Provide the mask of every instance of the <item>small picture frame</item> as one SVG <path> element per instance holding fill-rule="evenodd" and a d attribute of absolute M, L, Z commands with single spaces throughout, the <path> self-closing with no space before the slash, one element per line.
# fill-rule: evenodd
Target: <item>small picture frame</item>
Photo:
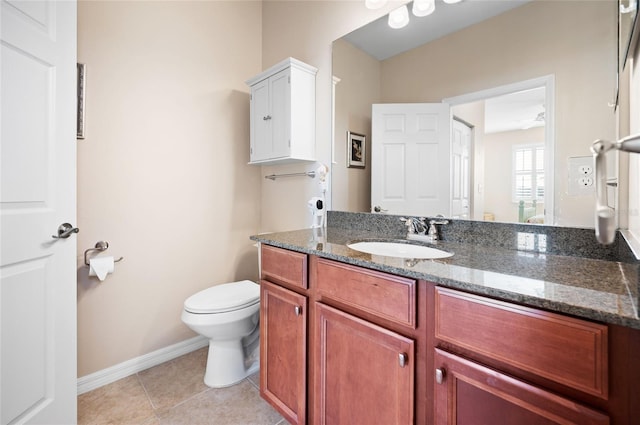
<path fill-rule="evenodd" d="M 85 99 L 86 77 L 86 69 L 85 64 L 77 63 L 77 139 L 85 139 Z"/>
<path fill-rule="evenodd" d="M 365 168 L 366 158 L 366 136 L 361 134 L 355 133 L 348 131 L 347 134 L 347 168 Z"/>

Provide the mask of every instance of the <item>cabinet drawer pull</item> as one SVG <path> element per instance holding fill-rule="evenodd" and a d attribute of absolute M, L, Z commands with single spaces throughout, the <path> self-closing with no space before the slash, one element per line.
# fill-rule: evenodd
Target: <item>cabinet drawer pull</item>
<path fill-rule="evenodd" d="M 399 358 L 399 363 L 400 367 L 404 368 L 406 365 L 408 361 L 408 357 L 407 353 L 399 353 L 398 360 Z"/>
<path fill-rule="evenodd" d="M 442 384 L 444 382 L 445 376 L 445 369 L 441 368 L 437 368 L 435 371 L 435 379 L 438 384 Z"/>
<path fill-rule="evenodd" d="M 300 316 L 302 312 L 302 310 L 301 306 L 296 306 L 295 305 L 294 310 L 296 316 Z"/>

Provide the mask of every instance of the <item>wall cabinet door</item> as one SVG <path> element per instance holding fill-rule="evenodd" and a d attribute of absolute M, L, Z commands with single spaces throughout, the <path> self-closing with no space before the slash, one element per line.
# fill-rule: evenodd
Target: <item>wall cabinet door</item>
<path fill-rule="evenodd" d="M 315 355 L 317 360 L 314 369 L 315 394 L 314 403 L 314 417 L 318 424 L 411 424 L 414 420 L 414 372 L 415 368 L 414 341 L 398 334 L 325 305 L 318 303 L 315 310 Z"/>
<path fill-rule="evenodd" d="M 260 388 L 261 396 L 273 406 L 292 424 L 306 424 L 306 393 L 307 301 L 306 297 L 263 280 L 261 280 L 261 302 L 260 325 L 261 338 L 260 345 Z"/>
<path fill-rule="evenodd" d="M 257 162 L 271 159 L 288 157 L 290 153 L 290 98 L 290 67 L 260 82 L 251 87 L 251 147 L 250 154 L 251 162 Z"/>
<path fill-rule="evenodd" d="M 606 415 L 554 394 L 478 364 L 441 350 L 435 349 L 435 425 L 524 425 L 574 424 L 585 425 L 602 425 L 609 424 L 609 419 Z"/>

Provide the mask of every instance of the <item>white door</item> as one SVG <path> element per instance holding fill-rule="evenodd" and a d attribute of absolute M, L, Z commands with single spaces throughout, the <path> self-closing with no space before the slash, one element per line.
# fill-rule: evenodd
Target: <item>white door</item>
<path fill-rule="evenodd" d="M 76 224 L 76 140 L 75 136 L 76 78 L 76 3 L 72 1 L 31 1 L 1 0 L 1 70 L 0 217 L 1 221 L 0 286 L 0 424 L 70 424 L 76 422 L 76 234 L 64 239 L 54 239 L 59 225 L 66 222 Z"/>
<path fill-rule="evenodd" d="M 390 214 L 426 216 L 435 216 L 440 214 L 448 218 L 451 214 L 451 187 L 450 156 L 451 112 L 448 104 L 441 103 L 433 104 L 421 103 L 419 104 L 374 104 L 372 108 L 372 192 L 371 197 L 372 211 L 380 210 Z"/>
<path fill-rule="evenodd" d="M 471 138 L 472 130 L 468 125 L 454 118 L 452 122 L 451 153 L 452 155 L 451 162 L 451 180 L 452 184 L 451 203 L 451 218 L 471 219 L 472 215 L 470 208 L 470 175 L 471 168 L 470 164 Z"/>

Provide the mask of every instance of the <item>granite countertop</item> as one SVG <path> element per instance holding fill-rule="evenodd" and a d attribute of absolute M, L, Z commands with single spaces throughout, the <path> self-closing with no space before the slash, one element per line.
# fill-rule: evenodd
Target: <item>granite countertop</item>
<path fill-rule="evenodd" d="M 257 235 L 250 238 L 262 243 L 407 277 L 427 280 L 442 286 L 571 315 L 588 319 L 640 329 L 640 319 L 638 309 L 639 264 L 553 254 L 536 251 L 517 250 L 479 244 L 439 241 L 434 244 L 422 243 L 455 254 L 449 258 L 433 260 L 416 260 L 373 255 L 353 250 L 347 247 L 347 242 L 380 239 L 380 235 L 370 231 L 328 227 L 327 229 L 309 229 Z"/>

